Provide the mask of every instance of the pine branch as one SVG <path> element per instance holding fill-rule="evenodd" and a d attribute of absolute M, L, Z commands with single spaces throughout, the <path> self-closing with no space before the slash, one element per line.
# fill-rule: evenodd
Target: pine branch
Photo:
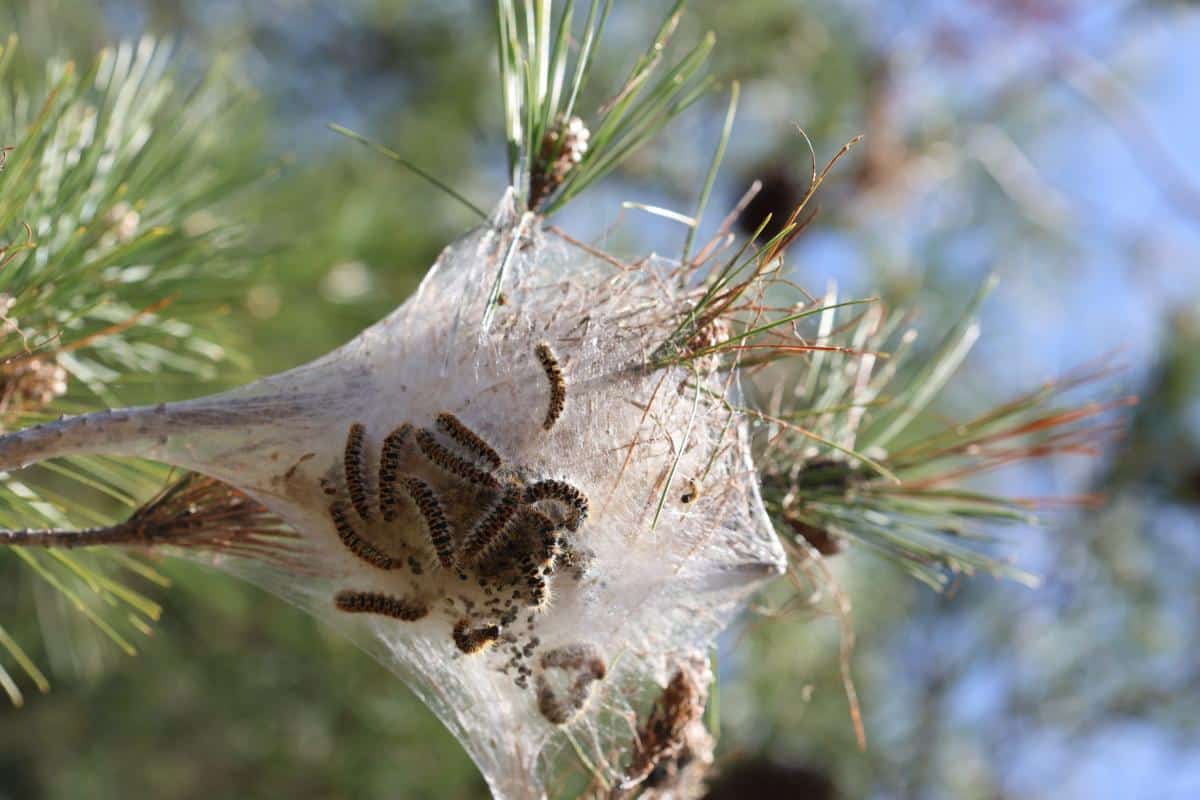
<path fill-rule="evenodd" d="M 251 180 L 250 166 L 217 158 L 233 151 L 221 132 L 238 127 L 238 100 L 215 75 L 194 86 L 179 85 L 170 69 L 170 48 L 149 38 L 107 50 L 82 75 L 71 62 L 50 61 L 43 80 L 23 84 L 8 73 L 17 42 L 12 36 L 0 52 L 0 144 L 4 145 L 0 182 L 0 428 L 14 429 L 58 415 L 118 404 L 149 376 L 155 381 L 205 381 L 233 354 L 214 310 L 235 291 L 250 250 L 237 229 L 222 220 L 218 204 Z M 165 470 L 157 465 L 92 457 L 66 460 L 0 478 L 0 524 L 94 528 L 84 537 L 94 541 L 128 534 L 138 513 L 125 524 L 111 525 L 111 518 L 163 486 Z M 124 583 L 136 575 L 153 583 L 166 582 L 155 570 L 118 552 L 12 552 L 125 651 L 134 651 L 128 630 L 145 633 L 159 606 Z M 0 644 L 40 689 L 48 684 L 15 640 L 4 633 Z M 14 702 L 21 701 L 15 681 L 0 668 L 0 680 Z"/>

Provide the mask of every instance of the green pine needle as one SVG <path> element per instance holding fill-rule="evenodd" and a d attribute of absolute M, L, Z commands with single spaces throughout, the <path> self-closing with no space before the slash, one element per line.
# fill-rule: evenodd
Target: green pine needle
<path fill-rule="evenodd" d="M 0 428 L 15 429 L 56 416 L 139 400 L 139 384 L 160 389 L 163 380 L 206 380 L 233 352 L 212 309 L 222 300 L 234 297 L 251 251 L 236 227 L 223 221 L 218 205 L 257 177 L 253 164 L 216 158 L 228 148 L 221 132 L 243 126 L 239 100 L 215 75 L 190 88 L 178 84 L 170 68 L 171 49 L 149 38 L 104 51 L 82 75 L 71 63 L 51 62 L 43 81 L 28 84 L 9 75 L 17 40 L 11 36 L 0 53 L 0 145 L 7 147 L 0 175 L 0 293 L 6 327 L 0 342 Z M 93 457 L 64 459 L 0 478 L 0 525 L 9 528 L 108 524 L 163 487 L 167 472 L 159 465 Z M 129 582 L 134 579 L 158 586 L 166 579 L 127 553 L 18 552 L 12 553 L 123 651 L 133 654 L 132 633 L 145 633 L 162 608 Z M 45 677 L 6 631 L 0 627 L 0 645 L 42 692 L 48 687 Z M 15 703 L 22 698 L 13 677 L 0 666 L 0 683 Z"/>
<path fill-rule="evenodd" d="M 592 0 L 582 32 L 573 38 L 574 2 L 567 2 L 557 16 L 550 0 L 497 0 L 497 29 L 510 183 L 523 207 L 548 216 L 612 171 L 655 136 L 677 116 L 716 87 L 703 73 L 716 38 L 711 33 L 660 76 L 664 53 L 684 10 L 683 0 L 676 3 L 646 51 L 638 59 L 623 85 L 586 126 L 591 133 L 586 142 L 567 143 L 567 124 L 576 116 L 580 94 L 587 84 L 595 46 L 611 8 L 611 0 Z M 572 39 L 582 42 L 572 68 Z"/>

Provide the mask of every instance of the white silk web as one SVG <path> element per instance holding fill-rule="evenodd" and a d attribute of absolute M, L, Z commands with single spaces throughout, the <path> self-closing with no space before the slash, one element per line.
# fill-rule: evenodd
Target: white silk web
<path fill-rule="evenodd" d="M 749 593 L 782 570 L 786 560 L 761 504 L 744 421 L 735 410 L 736 388 L 728 373 L 688 367 L 646 368 L 647 359 L 687 311 L 686 291 L 665 260 L 623 266 L 542 230 L 505 200 L 492 222 L 448 246 L 410 300 L 346 345 L 313 363 L 224 394 L 182 403 L 98 413 L 33 428 L 0 439 L 0 469 L 79 452 L 136 455 L 186 467 L 232 484 L 262 502 L 302 534 L 300 552 L 284 562 L 212 556 L 209 561 L 291 600 L 350 636 L 409 684 L 464 744 L 499 798 L 533 798 L 561 792 L 566 780 L 618 793 L 639 750 L 639 732 L 650 699 L 706 651 Z"/>

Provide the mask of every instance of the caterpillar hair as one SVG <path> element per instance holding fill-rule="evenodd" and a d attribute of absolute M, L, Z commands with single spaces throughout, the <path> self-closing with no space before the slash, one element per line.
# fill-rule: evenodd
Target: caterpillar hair
<path fill-rule="evenodd" d="M 346 548 L 361 560 L 383 570 L 389 570 L 397 568 L 401 564 L 362 538 L 355 529 L 349 517 L 348 510 L 343 501 L 335 501 L 330 505 L 328 510 L 340 540 Z"/>
<path fill-rule="evenodd" d="M 412 425 L 406 422 L 387 436 L 382 444 L 379 473 L 379 505 L 382 518 L 390 523 L 397 515 L 398 496 L 396 489 L 396 481 L 400 460 L 400 453 L 412 432 Z"/>
<path fill-rule="evenodd" d="M 406 475 L 401 478 L 400 482 L 417 507 L 425 522 L 429 537 L 440 564 L 446 569 L 453 569 L 455 565 L 453 540 L 449 524 L 446 518 L 442 505 L 433 489 L 421 479 Z"/>
<path fill-rule="evenodd" d="M 470 628 L 470 619 L 462 618 L 455 625 L 453 631 L 453 639 L 459 650 L 466 654 L 473 654 L 481 651 L 493 643 L 499 638 L 502 629 L 497 625 L 492 625 L 475 628 Z"/>
<path fill-rule="evenodd" d="M 447 473 L 467 482 L 495 491 L 500 488 L 499 481 L 495 477 L 456 455 L 436 441 L 432 432 L 426 429 L 419 429 L 416 434 L 416 440 L 421 453 L 432 463 Z"/>
<path fill-rule="evenodd" d="M 448 412 L 438 413 L 436 420 L 437 428 L 447 435 L 463 448 L 479 459 L 486 463 L 491 469 L 498 469 L 501 465 L 502 461 L 498 453 L 480 437 L 471 430 L 454 415 Z"/>
<path fill-rule="evenodd" d="M 371 513 L 369 504 L 364 449 L 365 427 L 362 423 L 355 422 L 350 427 L 346 442 L 344 456 L 344 470 L 347 489 L 353 506 L 360 517 L 365 521 L 371 521 Z"/>
<path fill-rule="evenodd" d="M 562 371 L 549 345 L 544 342 L 536 346 L 536 354 L 548 379 L 550 386 L 550 398 L 548 408 L 543 423 L 543 428 L 548 431 L 552 428 L 564 410 L 566 393 L 566 386 Z"/>
<path fill-rule="evenodd" d="M 579 490 L 570 484 L 563 481 L 550 479 L 537 482 L 527 487 L 525 494 L 525 502 L 531 505 L 546 500 L 555 501 L 568 507 L 574 513 L 567 523 L 568 530 L 577 531 L 588 515 L 589 505 L 587 497 Z"/>
<path fill-rule="evenodd" d="M 551 529 L 543 529 L 540 541 L 534 541 L 521 557 L 521 571 L 528 594 L 529 605 L 538 609 L 544 609 L 549 605 L 550 591 L 548 576 L 553 573 L 555 560 L 560 549 L 560 542 Z"/>
<path fill-rule="evenodd" d="M 368 613 L 386 616 L 404 621 L 417 621 L 427 616 L 429 609 L 425 602 L 417 599 L 403 598 L 376 592 L 361 592 L 345 590 L 337 593 L 335 597 L 335 605 L 339 610 L 349 613 Z"/>
<path fill-rule="evenodd" d="M 479 521 L 474 527 L 464 542 L 460 551 L 461 561 L 468 564 L 472 563 L 491 549 L 504 532 L 517 513 L 522 494 L 518 487 L 508 487 L 500 498 Z"/>

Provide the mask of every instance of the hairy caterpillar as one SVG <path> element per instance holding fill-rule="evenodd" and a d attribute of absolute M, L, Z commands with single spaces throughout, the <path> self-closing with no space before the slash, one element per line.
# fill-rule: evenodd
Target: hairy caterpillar
<path fill-rule="evenodd" d="M 453 639 L 459 650 L 466 654 L 474 654 L 489 646 L 499 638 L 501 630 L 498 625 L 492 625 L 475 628 L 470 628 L 470 619 L 462 618 L 455 625 L 453 631 Z"/>
<path fill-rule="evenodd" d="M 487 464 L 492 470 L 500 467 L 502 460 L 497 452 L 480 437 L 471 430 L 454 415 L 448 412 L 438 413 L 436 420 L 437 428 L 451 438 L 463 448 Z"/>
<path fill-rule="evenodd" d="M 365 562 L 384 570 L 390 570 L 398 567 L 399 563 L 383 552 L 362 538 L 354 528 L 349 516 L 345 503 L 341 501 L 336 501 L 329 505 L 329 513 L 339 537 L 344 546 L 360 559 Z"/>
<path fill-rule="evenodd" d="M 500 498 L 479 521 L 474 527 L 464 542 L 460 551 L 461 560 L 465 563 L 472 563 L 491 548 L 517 513 L 522 494 L 518 487 L 508 487 Z"/>
<path fill-rule="evenodd" d="M 521 574 L 525 582 L 530 606 L 543 610 L 549 604 L 550 596 L 548 576 L 553 573 L 554 563 L 561 549 L 561 542 L 554 532 L 554 523 L 547 517 L 534 510 L 522 515 L 532 523 L 524 537 L 528 543 L 520 561 Z"/>
<path fill-rule="evenodd" d="M 408 475 L 401 477 L 401 483 L 415 504 L 424 519 L 430 540 L 440 564 L 446 569 L 454 569 L 453 541 L 449 524 L 446 518 L 442 505 L 433 489 L 421 479 Z"/>
<path fill-rule="evenodd" d="M 531 505 L 546 500 L 553 500 L 567 506 L 574 512 L 572 517 L 567 523 L 568 530 L 577 531 L 588 515 L 589 505 L 587 497 L 579 490 L 570 484 L 563 481 L 550 479 L 537 482 L 527 487 L 525 494 L 525 502 Z"/>
<path fill-rule="evenodd" d="M 379 506 L 381 515 L 384 520 L 390 522 L 397 516 L 398 497 L 396 490 L 396 482 L 400 459 L 400 452 L 411 434 L 412 425 L 406 422 L 386 437 L 382 445 L 379 472 Z"/>
<path fill-rule="evenodd" d="M 369 613 L 382 615 L 405 621 L 416 621 L 425 617 L 429 610 L 425 602 L 417 599 L 403 598 L 376 592 L 361 592 L 345 590 L 339 592 L 335 597 L 335 605 L 339 610 L 349 613 Z"/>
<path fill-rule="evenodd" d="M 495 477 L 456 455 L 438 443 L 431 432 L 426 429 L 419 429 L 416 435 L 416 441 L 421 452 L 429 461 L 448 473 L 464 481 L 492 490 L 499 490 L 500 484 Z"/>
<path fill-rule="evenodd" d="M 371 515 L 368 497 L 364 449 L 365 427 L 362 423 L 355 422 L 350 427 L 346 442 L 344 457 L 344 469 L 347 488 L 352 504 L 360 517 L 365 521 L 371 521 Z"/>
<path fill-rule="evenodd" d="M 564 411 L 566 392 L 566 386 L 563 374 L 557 360 L 548 344 L 542 343 L 536 346 L 536 354 L 548 379 L 550 386 L 550 399 L 543 425 L 544 430 L 550 430 Z"/>

